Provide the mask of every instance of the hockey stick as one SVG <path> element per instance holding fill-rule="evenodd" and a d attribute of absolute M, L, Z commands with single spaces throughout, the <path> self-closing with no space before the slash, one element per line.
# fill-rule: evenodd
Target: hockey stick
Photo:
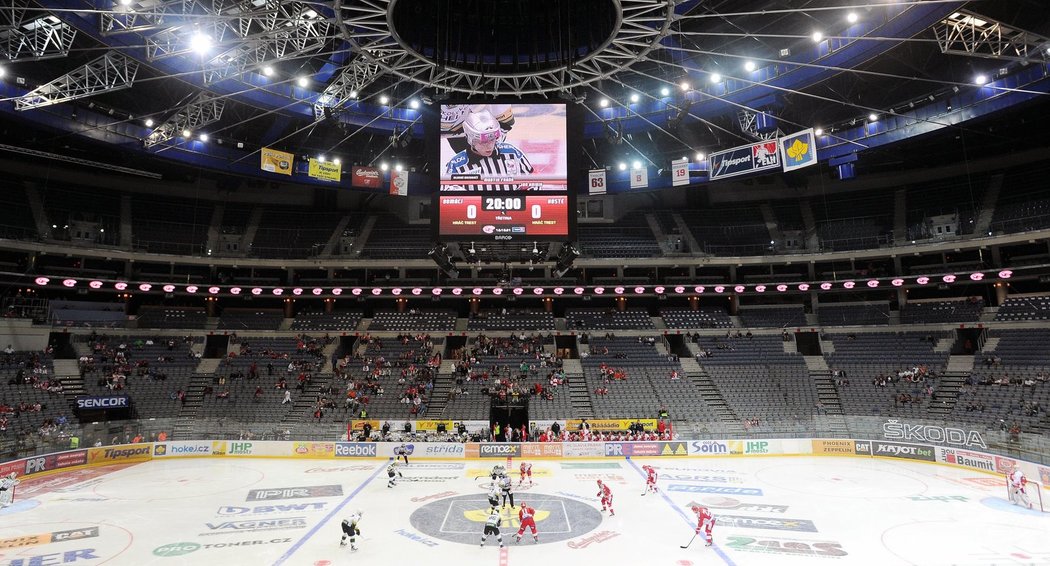
<path fill-rule="evenodd" d="M 692 538 L 691 538 L 689 542 L 685 545 L 680 546 L 680 548 L 685 549 L 689 547 L 695 539 L 697 535 L 695 532 Z"/>

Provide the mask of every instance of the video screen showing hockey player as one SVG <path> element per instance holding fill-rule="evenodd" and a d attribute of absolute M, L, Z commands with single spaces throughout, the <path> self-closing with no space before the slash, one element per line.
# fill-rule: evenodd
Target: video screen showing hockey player
<path fill-rule="evenodd" d="M 442 105 L 441 142 L 441 191 L 483 192 L 488 191 L 565 191 L 567 186 L 566 114 L 564 105 L 552 104 L 483 104 L 479 105 Z"/>

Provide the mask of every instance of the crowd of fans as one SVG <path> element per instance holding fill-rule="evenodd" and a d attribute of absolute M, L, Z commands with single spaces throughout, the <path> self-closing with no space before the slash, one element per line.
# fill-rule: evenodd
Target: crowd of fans
<path fill-rule="evenodd" d="M 554 354 L 545 350 L 546 339 L 540 334 L 527 335 L 523 333 L 506 337 L 489 337 L 483 334 L 479 335 L 473 346 L 454 365 L 455 383 L 450 393 L 450 400 L 462 395 L 468 394 L 467 383 L 482 382 L 481 393 L 490 395 L 499 402 L 515 401 L 528 396 L 546 400 L 553 400 L 559 387 L 567 382 L 561 359 Z"/>
<path fill-rule="evenodd" d="M 383 381 L 391 382 L 395 375 L 399 403 L 406 405 L 408 414 L 415 416 L 425 416 L 434 386 L 434 378 L 442 362 L 442 355 L 436 352 L 430 335 L 425 333 L 399 334 L 393 338 L 382 338 L 365 335 L 360 340 L 361 346 L 352 354 L 345 354 L 334 362 L 334 374 L 345 383 L 343 406 L 347 413 L 363 418 L 367 418 L 367 406 L 373 397 L 380 397 L 386 394 Z M 337 407 L 333 397 L 336 393 L 332 387 L 328 385 L 318 400 L 314 415 L 319 421 L 323 416 L 324 410 Z M 394 341 L 399 346 L 391 347 L 390 341 Z"/>

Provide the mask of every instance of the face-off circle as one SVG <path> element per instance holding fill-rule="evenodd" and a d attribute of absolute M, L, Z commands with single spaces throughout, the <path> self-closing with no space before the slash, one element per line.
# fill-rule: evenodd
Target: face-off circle
<path fill-rule="evenodd" d="M 539 493 L 531 493 L 514 498 L 518 507 L 501 507 L 502 524 L 501 531 L 506 540 L 519 529 L 518 510 L 523 501 L 536 510 L 535 520 L 541 544 L 565 541 L 585 535 L 599 526 L 603 518 L 598 510 L 582 502 L 563 497 Z M 450 542 L 478 545 L 489 510 L 487 497 L 483 494 L 450 497 L 424 504 L 410 516 L 410 523 L 418 531 L 433 538 Z M 526 530 L 527 537 L 532 531 Z"/>

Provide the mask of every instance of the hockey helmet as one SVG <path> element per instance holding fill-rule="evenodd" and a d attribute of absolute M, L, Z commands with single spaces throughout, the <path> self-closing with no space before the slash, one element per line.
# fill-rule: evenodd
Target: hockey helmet
<path fill-rule="evenodd" d="M 463 122 L 463 129 L 469 145 L 474 146 L 480 143 L 494 143 L 499 141 L 502 136 L 502 131 L 499 123 L 487 109 L 482 111 L 470 113 Z"/>

